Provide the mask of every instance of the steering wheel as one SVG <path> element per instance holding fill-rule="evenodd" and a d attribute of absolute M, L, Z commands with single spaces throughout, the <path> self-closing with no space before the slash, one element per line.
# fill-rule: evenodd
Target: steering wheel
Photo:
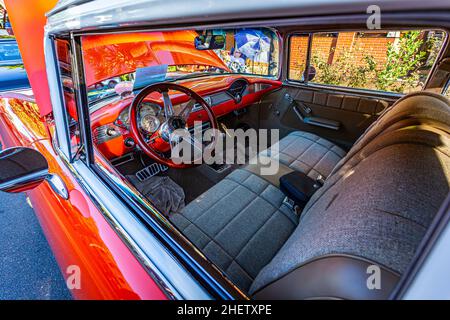
<path fill-rule="evenodd" d="M 192 159 L 188 162 L 184 161 L 180 163 L 179 161 L 174 162 L 172 158 L 168 154 L 170 150 L 180 142 L 180 138 L 176 133 L 178 129 L 185 129 L 187 133 L 188 120 L 196 101 L 206 111 L 213 130 L 213 133 L 217 132 L 217 120 L 211 108 L 202 97 L 189 88 L 178 84 L 167 82 L 163 82 L 150 85 L 141 90 L 133 100 L 130 107 L 130 130 L 137 143 L 144 153 L 158 162 L 172 168 L 184 168 L 191 167 L 197 164 L 199 159 Z M 158 92 L 162 95 L 164 115 L 165 119 L 154 132 L 149 135 L 145 136 L 138 124 L 138 111 L 141 104 L 148 96 L 154 92 Z M 191 99 L 177 114 L 174 109 L 169 94 L 169 90 L 183 93 Z M 217 138 L 214 134 L 208 147 L 214 147 Z M 195 137 L 190 134 L 190 141 L 191 145 L 196 145 Z"/>

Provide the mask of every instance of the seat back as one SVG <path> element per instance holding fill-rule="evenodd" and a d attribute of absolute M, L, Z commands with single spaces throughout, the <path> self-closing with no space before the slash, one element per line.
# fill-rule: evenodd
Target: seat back
<path fill-rule="evenodd" d="M 325 298 L 370 299 L 386 298 L 410 262 L 420 242 L 432 220 L 449 191 L 450 171 L 450 102 L 441 96 L 429 93 L 420 93 L 404 97 L 382 115 L 366 132 L 343 159 L 338 164 L 322 188 L 317 191 L 305 207 L 299 225 L 269 264 L 264 267 L 253 282 L 250 292 L 257 298 Z M 367 280 L 372 271 L 381 273 L 381 290 L 371 290 Z"/>

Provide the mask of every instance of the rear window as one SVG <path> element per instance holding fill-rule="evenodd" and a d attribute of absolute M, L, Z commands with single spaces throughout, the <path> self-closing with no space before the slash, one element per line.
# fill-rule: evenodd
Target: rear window
<path fill-rule="evenodd" d="M 289 79 L 297 81 L 308 81 L 319 84 L 401 93 L 408 93 L 422 89 L 443 45 L 446 35 L 443 31 L 431 30 L 406 30 L 401 31 L 351 32 L 316 33 L 312 35 L 310 42 L 306 36 L 302 35 L 290 37 L 290 62 Z M 310 47 L 309 65 L 306 60 L 308 44 Z M 308 73 L 308 77 L 304 76 Z"/>

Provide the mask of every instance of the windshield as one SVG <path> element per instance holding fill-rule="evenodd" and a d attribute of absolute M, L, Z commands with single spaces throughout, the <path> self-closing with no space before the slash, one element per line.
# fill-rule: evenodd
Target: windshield
<path fill-rule="evenodd" d="M 191 30 L 160 32 L 146 32 L 123 34 L 97 35 L 83 36 L 82 42 L 84 65 L 89 101 L 94 102 L 113 95 L 123 95 L 142 88 L 152 83 L 215 75 L 232 74 L 254 75 L 268 77 L 278 77 L 278 56 L 279 50 L 278 37 L 271 29 L 263 28 L 224 30 Z"/>

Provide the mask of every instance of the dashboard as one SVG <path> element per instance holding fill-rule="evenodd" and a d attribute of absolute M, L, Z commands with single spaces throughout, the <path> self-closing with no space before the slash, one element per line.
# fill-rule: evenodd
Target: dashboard
<path fill-rule="evenodd" d="M 226 76 L 215 76 L 193 80 L 182 81 L 178 83 L 193 90 L 202 96 L 211 108 L 217 118 L 260 101 L 262 95 L 281 86 L 281 82 L 263 78 L 228 75 Z M 130 132 L 129 110 L 133 97 L 129 97 L 98 106 L 91 113 L 91 123 L 93 131 L 93 140 L 100 152 L 109 159 L 119 158 L 133 151 L 136 145 Z M 142 133 L 149 136 L 156 131 L 165 119 L 162 100 L 152 94 L 141 103 L 138 112 L 138 126 Z M 194 106 L 188 120 L 188 125 L 192 126 L 195 121 L 205 122 L 204 128 L 208 128 L 209 120 L 207 114 L 197 102 Z M 175 113 L 181 111 L 191 99 L 184 94 L 180 93 L 169 93 Z"/>

